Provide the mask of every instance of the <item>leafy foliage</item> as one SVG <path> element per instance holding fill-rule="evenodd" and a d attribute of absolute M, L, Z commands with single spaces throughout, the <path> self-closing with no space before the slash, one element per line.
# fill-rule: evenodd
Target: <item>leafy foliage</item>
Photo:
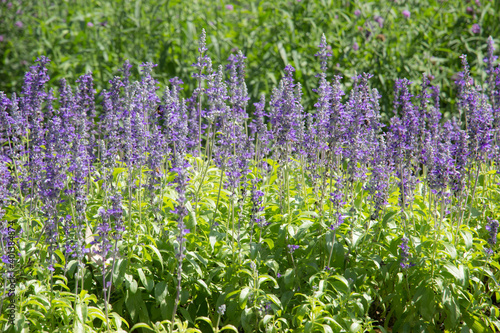
<path fill-rule="evenodd" d="M 416 83 L 423 72 L 432 75 L 435 83 L 441 87 L 443 108 L 447 114 L 456 114 L 454 76 L 460 69 L 458 55 L 468 53 L 475 74 L 485 54 L 485 41 L 488 36 L 498 36 L 500 29 L 497 23 L 500 4 L 496 1 L 412 1 L 411 6 L 402 1 L 385 0 L 372 2 L 336 0 L 308 1 L 272 1 L 231 2 L 198 0 L 189 2 L 174 0 L 150 1 L 87 1 L 23 2 L 14 0 L 0 3 L 2 13 L 0 51 L 0 91 L 11 92 L 20 91 L 24 72 L 35 58 L 44 55 L 53 60 L 50 66 L 53 84 L 64 78 L 73 81 L 80 75 L 93 71 L 98 92 L 104 89 L 126 58 L 136 67 L 146 60 L 159 64 L 155 77 L 162 83 L 175 76 L 183 80 L 191 92 L 195 86 L 190 80 L 190 56 L 196 49 L 196 40 L 202 26 L 206 28 L 211 53 L 219 63 L 239 48 L 248 58 L 249 93 L 253 101 L 257 101 L 261 93 L 269 94 L 283 73 L 282 69 L 289 64 L 295 66 L 297 78 L 304 82 L 305 103 L 315 100 L 312 79 L 317 71 L 312 52 L 323 32 L 331 44 L 335 72 L 347 78 L 367 71 L 373 74 L 372 84 L 381 94 L 384 113 L 390 107 L 393 95 L 392 88 L 397 78 L 405 77 Z M 473 24 L 479 24 L 479 33 L 471 32 Z M 402 13 L 407 9 L 412 14 L 408 18 Z M 355 42 L 360 49 L 354 51 Z"/>
<path fill-rule="evenodd" d="M 58 94 L 47 89 L 49 60 L 42 56 L 27 74 L 20 96 L 0 94 L 1 148 L 0 177 L 2 268 L 2 309 L 8 298 L 9 279 L 15 271 L 16 315 L 13 325 L 3 311 L 0 315 L 3 331 L 35 330 L 41 332 L 73 331 L 204 332 L 263 332 L 462 331 L 486 332 L 500 329 L 499 304 L 498 224 L 500 193 L 498 180 L 500 67 L 494 67 L 493 42 L 488 40 L 487 79 L 483 87 L 473 83 L 465 55 L 462 59 L 463 70 L 457 80 L 459 117 L 440 123 L 439 95 L 425 76 L 419 96 L 411 96 L 408 80 L 396 80 L 393 116 L 386 133 L 382 132 L 378 91 L 369 86 L 370 75 L 357 76 L 346 99 L 336 76 L 331 83 L 326 80 L 327 38 L 321 37 L 318 100 L 312 113 L 303 112 L 301 84 L 295 80 L 293 66 L 285 66 L 285 76 L 272 92 L 268 106 L 263 102 L 255 104 L 259 119 L 248 120 L 244 56 L 235 54 L 227 67 L 212 68 L 203 33 L 199 43 L 195 90 L 187 100 L 180 97 L 181 82 L 175 77 L 160 99 L 150 63 L 143 63 L 141 81 L 132 81 L 131 66 L 127 61 L 102 96 L 102 108 L 97 113 L 91 75 L 81 76 L 75 92 L 63 81 Z M 5 257 L 15 246 L 19 258 Z"/>

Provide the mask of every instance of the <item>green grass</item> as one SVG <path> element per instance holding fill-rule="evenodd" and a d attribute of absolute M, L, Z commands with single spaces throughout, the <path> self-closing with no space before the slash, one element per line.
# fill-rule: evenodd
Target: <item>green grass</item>
<path fill-rule="evenodd" d="M 442 105 L 446 114 L 454 112 L 454 90 L 453 75 L 460 71 L 459 54 L 468 53 L 473 74 L 481 67 L 488 35 L 496 38 L 500 32 L 500 1 L 482 1 L 481 6 L 463 1 L 331 1 L 213 1 L 203 0 L 187 1 L 117 1 L 39 1 L 19 4 L 15 0 L 11 9 L 2 1 L 0 29 L 4 41 L 0 43 L 0 90 L 9 94 L 20 90 L 24 74 L 38 55 L 47 55 L 52 61 L 50 68 L 53 83 L 64 77 L 71 82 L 80 75 L 92 70 L 98 91 L 102 90 L 127 58 L 135 65 L 148 61 L 160 64 L 154 74 L 162 84 L 176 75 L 187 83 L 192 73 L 190 66 L 196 59 L 197 39 L 203 27 L 207 30 L 209 53 L 215 63 L 223 63 L 231 53 L 239 49 L 248 57 L 247 83 L 252 101 L 256 101 L 261 92 L 269 93 L 281 76 L 285 65 L 290 64 L 297 68 L 297 79 L 305 83 L 304 100 L 311 107 L 314 97 L 312 89 L 316 81 L 311 79 L 318 70 L 318 63 L 314 58 L 321 34 L 325 33 L 332 50 L 331 62 L 334 72 L 348 78 L 358 73 L 369 72 L 375 75 L 371 83 L 382 95 L 383 112 L 387 119 L 395 79 L 405 77 L 418 82 L 422 73 L 433 74 L 435 82 L 442 88 Z M 481 33 L 473 35 L 471 28 L 475 22 L 481 25 Z M 386 20 L 381 28 L 373 19 L 377 14 Z M 401 13 L 407 8 L 412 16 L 407 20 Z M 466 13 L 467 6 L 473 7 L 474 15 Z M 15 26 L 16 20 L 24 23 L 22 29 Z M 353 51 L 353 42 L 358 42 L 359 50 Z M 354 16 L 355 9 L 362 11 L 359 17 Z"/>

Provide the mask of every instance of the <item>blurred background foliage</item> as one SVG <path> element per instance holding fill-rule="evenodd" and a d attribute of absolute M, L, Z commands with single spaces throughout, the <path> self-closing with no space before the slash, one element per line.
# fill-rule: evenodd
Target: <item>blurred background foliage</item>
<path fill-rule="evenodd" d="M 446 117 L 454 112 L 454 75 L 460 71 L 460 55 L 466 53 L 474 75 L 481 76 L 486 49 L 486 38 L 492 35 L 498 48 L 500 32 L 500 0 L 457 1 L 417 0 L 398 1 L 316 0 L 263 1 L 157 0 L 73 0 L 45 1 L 0 0 L 0 90 L 9 94 L 21 91 L 24 74 L 39 55 L 47 55 L 52 61 L 49 67 L 52 83 L 56 85 L 64 77 L 71 82 L 84 73 L 92 71 L 98 92 L 105 88 L 126 59 L 130 60 L 137 75 L 139 64 L 149 61 L 158 64 L 155 72 L 161 86 L 165 86 L 170 78 L 177 76 L 184 81 L 187 94 L 194 90 L 195 80 L 190 77 L 197 54 L 198 40 L 202 27 L 207 31 L 209 54 L 215 65 L 224 64 L 231 53 L 241 50 L 247 57 L 247 84 L 252 102 L 256 102 L 261 93 L 269 94 L 281 77 L 284 68 L 288 63 L 296 68 L 296 77 L 304 87 L 304 105 L 310 111 L 316 98 L 313 90 L 317 84 L 316 74 L 319 70 L 319 63 L 315 56 L 322 32 L 332 48 L 328 75 L 342 74 L 347 90 L 352 82 L 351 77 L 366 71 L 372 74 L 371 84 L 382 94 L 382 110 L 385 120 L 390 116 L 394 82 L 396 78 L 408 77 L 418 87 L 423 72 L 433 76 L 432 82 L 441 86 L 441 103 Z"/>

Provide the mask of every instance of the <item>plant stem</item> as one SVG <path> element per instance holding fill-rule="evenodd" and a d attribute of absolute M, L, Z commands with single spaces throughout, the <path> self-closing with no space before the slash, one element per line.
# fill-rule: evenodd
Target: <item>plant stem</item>
<path fill-rule="evenodd" d="M 467 226 L 469 226 L 469 224 L 471 216 L 472 208 L 474 203 L 474 199 L 476 191 L 478 180 L 479 175 L 480 171 L 480 165 L 478 165 L 474 183 L 474 185 L 472 193 L 471 200 L 470 205 L 471 203 L 471 209 L 469 209 L 469 212 L 467 222 Z"/>
<path fill-rule="evenodd" d="M 214 214 L 213 215 L 210 224 L 210 230 L 212 230 L 214 221 L 215 220 L 215 216 L 218 210 L 218 205 L 219 203 L 221 190 L 222 186 L 222 181 L 225 167 L 225 163 L 222 167 L 219 183 L 219 186 L 217 200 Z"/>
<path fill-rule="evenodd" d="M 174 321 L 177 309 L 179 302 L 181 290 L 182 267 L 182 262 L 180 256 L 179 259 L 179 264 L 177 278 L 177 291 L 176 298 L 174 302 L 174 307 L 172 315 L 172 319 L 170 327 L 170 332 L 173 332 Z"/>
<path fill-rule="evenodd" d="M 104 257 L 102 258 L 103 262 L 102 272 L 103 276 L 103 294 L 104 300 L 105 314 L 107 331 L 109 332 L 110 329 L 109 324 L 108 306 L 107 297 L 107 287 L 105 279 L 105 267 L 106 261 Z"/>

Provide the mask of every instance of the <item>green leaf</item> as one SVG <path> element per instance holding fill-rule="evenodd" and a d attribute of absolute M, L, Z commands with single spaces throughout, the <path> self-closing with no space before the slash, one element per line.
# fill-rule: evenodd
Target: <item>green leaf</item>
<path fill-rule="evenodd" d="M 78 303 L 75 308 L 77 315 L 77 317 L 80 323 L 86 323 L 88 311 L 87 305 L 84 303 Z"/>
<path fill-rule="evenodd" d="M 101 321 L 105 323 L 106 321 L 106 319 L 104 313 L 99 308 L 93 307 L 89 307 L 88 310 L 88 317 L 92 320 L 94 320 L 96 318 L 100 319 Z"/>
<path fill-rule="evenodd" d="M 450 263 L 445 263 L 443 266 L 443 267 L 447 273 L 448 272 L 451 276 L 451 277 L 456 279 L 459 283 L 463 284 L 464 278 L 464 274 L 463 270 L 458 268 L 454 265 Z"/>
<path fill-rule="evenodd" d="M 209 237 L 209 241 L 213 252 L 216 243 L 217 241 L 216 236 L 214 235 L 210 235 Z"/>
<path fill-rule="evenodd" d="M 148 292 L 151 292 L 154 286 L 154 281 L 146 277 L 141 267 L 140 269 L 139 267 L 138 272 L 141 282 Z"/>
<path fill-rule="evenodd" d="M 451 259 L 454 260 L 456 259 L 457 253 L 456 249 L 455 249 L 454 245 L 446 242 L 441 243 L 445 246 L 446 250 L 446 251 L 450 256 Z"/>
<path fill-rule="evenodd" d="M 348 294 L 350 293 L 350 289 L 348 281 L 342 276 L 338 275 L 334 275 L 328 279 L 329 284 L 336 290 L 344 294 Z"/>
<path fill-rule="evenodd" d="M 260 275 L 258 278 L 259 286 L 263 283 L 267 281 L 269 281 L 273 282 L 275 288 L 279 287 L 278 286 L 278 284 L 276 280 L 272 277 L 266 274 L 264 275 Z"/>
<path fill-rule="evenodd" d="M 133 294 L 137 293 L 138 285 L 137 281 L 135 279 L 131 279 L 133 280 L 131 281 L 126 280 L 126 288 Z"/>
<path fill-rule="evenodd" d="M 154 291 L 155 299 L 156 299 L 158 303 L 160 303 L 166 299 L 168 291 L 168 286 L 166 282 L 165 281 L 161 281 L 155 286 Z"/>
<path fill-rule="evenodd" d="M 483 322 L 480 318 L 475 315 L 465 312 L 463 316 L 464 320 L 474 333 L 479 333 L 490 332 L 490 330 Z"/>
<path fill-rule="evenodd" d="M 84 333 L 86 332 L 84 327 L 82 323 L 79 321 L 75 321 L 73 327 L 73 332 L 76 333 Z"/>
<path fill-rule="evenodd" d="M 194 324 L 194 323 L 191 316 L 187 310 L 183 307 L 178 307 L 178 309 L 181 313 L 183 316 L 189 323 Z"/>
<path fill-rule="evenodd" d="M 36 299 L 32 299 L 34 298 L 30 299 L 26 304 L 28 305 L 32 304 L 33 305 L 38 306 L 43 309 L 43 310 L 46 314 L 47 310 L 47 308 L 40 302 Z"/>
<path fill-rule="evenodd" d="M 349 329 L 349 332 L 354 333 L 356 333 L 360 332 L 361 328 L 362 328 L 360 324 L 357 322 L 353 322 L 355 323 L 352 323 Z"/>
<path fill-rule="evenodd" d="M 288 232 L 290 236 L 290 237 L 295 238 L 296 232 L 297 227 L 291 224 L 289 224 L 287 228 Z M 288 214 L 285 214 L 284 216 L 283 214 L 283 219 L 286 220 L 286 216 Z"/>
<path fill-rule="evenodd" d="M 458 324 L 458 320 L 460 316 L 461 315 L 459 306 L 456 302 L 455 298 L 451 293 L 450 289 L 449 288 L 445 288 L 443 294 L 443 299 L 442 301 L 445 306 L 447 310 L 448 316 L 447 320 L 449 320 L 452 326 L 456 326 Z"/>
<path fill-rule="evenodd" d="M 164 269 L 163 259 L 160 252 L 154 245 L 148 244 L 147 243 L 146 247 L 150 248 L 156 255 L 158 259 L 159 260 L 162 267 L 162 273 Z"/>
<path fill-rule="evenodd" d="M 230 324 L 228 324 L 224 326 L 218 331 L 228 330 L 235 331 L 233 332 L 239 333 L 236 327 Z"/>
<path fill-rule="evenodd" d="M 261 241 L 265 242 L 268 246 L 271 251 L 274 247 L 274 243 L 272 239 L 268 238 L 265 239 Z"/>
<path fill-rule="evenodd" d="M 293 270 L 292 268 L 288 268 L 283 276 L 284 278 L 285 284 L 288 286 L 290 286 L 293 282 L 294 277 Z"/>
<path fill-rule="evenodd" d="M 199 316 L 201 317 L 197 317 L 195 320 L 195 321 L 202 320 L 200 321 L 205 321 L 207 323 L 211 326 L 213 326 L 212 322 L 210 318 L 203 316 Z"/>
<path fill-rule="evenodd" d="M 383 219 L 382 224 L 384 226 L 386 226 L 389 221 L 392 220 L 392 219 L 397 212 L 395 211 L 391 211 L 387 213 L 386 213 Z"/>
<path fill-rule="evenodd" d="M 129 325 L 127 321 L 117 313 L 116 312 L 112 312 L 111 311 L 110 316 L 113 317 L 116 327 L 121 328 L 122 322 L 129 328 Z"/>
<path fill-rule="evenodd" d="M 267 325 L 273 317 L 274 316 L 269 315 L 265 315 L 263 319 L 262 320 L 263 325 L 266 326 L 267 326 Z"/>
<path fill-rule="evenodd" d="M 249 292 L 250 294 L 250 288 L 248 287 L 246 287 L 242 289 L 240 294 L 239 299 L 240 308 L 243 309 L 245 308 L 248 298 Z"/>
<path fill-rule="evenodd" d="M 198 278 L 197 283 L 200 285 L 204 288 L 208 295 L 211 295 L 212 293 L 210 289 L 204 280 L 200 279 L 199 280 Z"/>
<path fill-rule="evenodd" d="M 461 233 L 463 240 L 464 238 L 465 245 L 467 250 L 470 250 L 472 246 L 473 242 L 473 238 L 472 234 L 468 231 L 467 230 L 463 230 L 459 232 Z"/>
<path fill-rule="evenodd" d="M 148 329 L 152 331 L 154 331 L 150 326 L 144 323 L 139 323 L 135 324 L 131 329 L 130 332 L 132 332 L 136 329 L 140 328 L 144 328 Z"/>
<path fill-rule="evenodd" d="M 277 296 L 273 294 L 266 294 L 266 297 L 270 300 L 277 306 L 281 309 L 282 307 L 281 302 Z"/>
<path fill-rule="evenodd" d="M 298 230 L 295 236 L 295 239 L 299 240 L 303 238 L 307 232 L 308 230 L 314 223 L 310 221 L 306 221 L 302 223 L 298 229 Z"/>

